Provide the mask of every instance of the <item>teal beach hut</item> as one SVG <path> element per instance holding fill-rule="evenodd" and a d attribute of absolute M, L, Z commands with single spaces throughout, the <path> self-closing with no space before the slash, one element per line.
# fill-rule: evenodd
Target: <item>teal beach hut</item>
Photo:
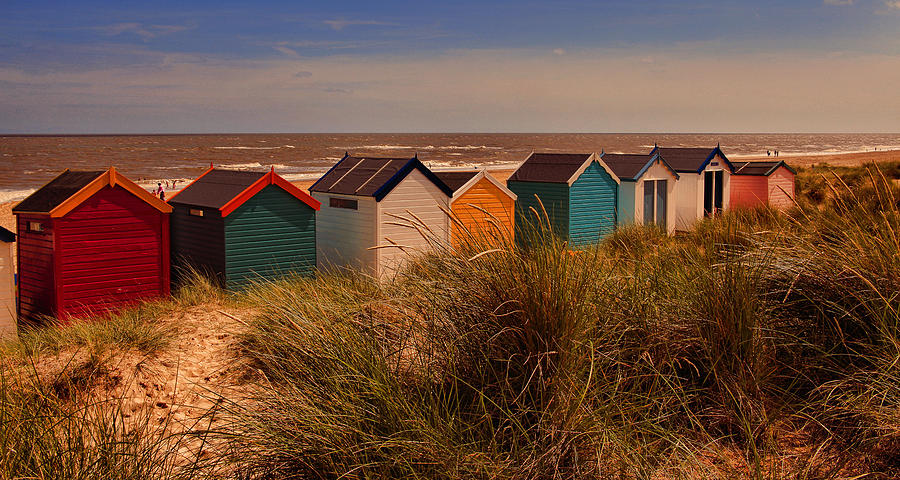
<path fill-rule="evenodd" d="M 538 222 L 536 214 L 542 215 L 546 211 L 552 233 L 568 242 L 572 246 L 584 246 L 594 244 L 615 229 L 617 200 L 619 180 L 596 153 L 573 154 L 563 153 L 532 153 L 507 180 L 507 187 L 517 195 L 515 210 L 515 226 L 517 239 L 521 238 L 523 232 Z"/>
<path fill-rule="evenodd" d="M 624 154 L 600 153 L 601 160 L 613 171 L 620 181 L 618 195 L 617 219 L 619 225 L 637 224 L 642 225 L 655 225 L 670 234 L 675 232 L 675 188 L 680 175 L 658 154 Z"/>
<path fill-rule="evenodd" d="M 258 279 L 273 279 L 287 273 L 313 274 L 316 263 L 316 212 L 321 207 L 319 202 L 272 171 L 266 172 L 237 171 L 211 168 L 171 198 L 168 203 L 174 208 L 171 217 L 171 253 L 176 275 L 187 267 L 195 268 L 209 275 L 219 284 L 229 289 L 239 289 Z"/>

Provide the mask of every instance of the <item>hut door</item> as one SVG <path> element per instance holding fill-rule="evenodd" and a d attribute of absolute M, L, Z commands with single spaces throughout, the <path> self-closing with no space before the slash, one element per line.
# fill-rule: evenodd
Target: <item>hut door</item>
<path fill-rule="evenodd" d="M 654 224 L 666 230 L 667 207 L 667 180 L 647 180 L 643 182 L 644 188 L 644 204 L 643 223 L 646 225 Z"/>
<path fill-rule="evenodd" d="M 704 215 L 709 216 L 722 210 L 723 206 L 723 171 L 708 171 L 704 173 Z"/>

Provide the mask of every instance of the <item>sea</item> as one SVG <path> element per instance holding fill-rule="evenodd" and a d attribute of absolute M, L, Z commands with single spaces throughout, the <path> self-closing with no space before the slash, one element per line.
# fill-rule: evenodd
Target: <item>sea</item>
<path fill-rule="evenodd" d="M 28 135 L 0 136 L 0 204 L 22 199 L 66 169 L 79 170 L 99 170 L 114 166 L 125 175 L 149 189 L 160 183 L 176 182 L 177 188 L 197 176 L 211 164 L 229 169 L 266 170 L 272 167 L 281 175 L 291 181 L 312 180 L 322 175 L 347 152 L 357 155 L 411 157 L 415 155 L 432 169 L 463 169 L 467 168 L 512 169 L 533 151 L 632 153 L 649 152 L 656 144 L 672 147 L 711 147 L 719 144 L 730 158 L 765 156 L 767 150 L 777 150 L 784 155 L 811 155 L 900 149 L 900 134 L 727 134 L 553 133 L 476 133 L 379 134 L 193 134 L 171 135 Z"/>

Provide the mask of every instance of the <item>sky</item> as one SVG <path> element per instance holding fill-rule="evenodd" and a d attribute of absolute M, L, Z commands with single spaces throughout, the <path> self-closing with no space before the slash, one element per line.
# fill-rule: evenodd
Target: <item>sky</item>
<path fill-rule="evenodd" d="M 196 1 L 110 2 L 91 0 L 57 2 L 2 0 L 0 23 L 0 133 L 429 132 L 900 132 L 900 0 L 684 1 L 643 0 L 581 1 L 262 1 L 249 3 Z"/>

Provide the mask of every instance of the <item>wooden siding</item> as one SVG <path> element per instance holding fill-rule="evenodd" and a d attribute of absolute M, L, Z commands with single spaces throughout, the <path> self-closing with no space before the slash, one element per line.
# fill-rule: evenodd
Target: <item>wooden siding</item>
<path fill-rule="evenodd" d="M 407 225 L 412 216 L 418 218 L 431 232 L 434 241 L 445 242 L 449 241 L 449 216 L 445 210 L 449 208 L 450 198 L 419 171 L 414 169 L 378 204 L 379 218 L 379 245 L 388 245 L 393 244 L 404 245 L 404 249 L 391 247 L 377 249 L 378 274 L 379 277 L 391 276 L 403 269 L 410 257 L 431 250 L 431 244 L 420 231 Z"/>
<path fill-rule="evenodd" d="M 42 316 L 55 316 L 56 308 L 55 275 L 53 222 L 48 215 L 41 215 L 19 214 L 17 218 L 17 237 L 19 284 L 19 319 L 31 323 L 39 322 Z M 42 222 L 44 228 L 44 232 L 29 232 L 27 226 L 30 221 Z"/>
<path fill-rule="evenodd" d="M 64 217 L 56 220 L 56 238 L 55 253 L 58 263 L 57 294 L 59 299 L 58 318 L 65 320 L 68 316 L 102 312 L 119 308 L 144 299 L 169 294 L 168 216 L 121 187 L 105 187 L 78 206 Z"/>
<path fill-rule="evenodd" d="M 552 233 L 561 238 L 568 238 L 569 222 L 569 188 L 567 184 L 560 183 L 527 182 L 509 181 L 506 186 L 517 195 L 515 210 L 515 231 L 516 241 L 522 241 L 524 233 L 537 226 L 540 218 L 540 222 L 544 221 L 544 209 L 549 220 Z"/>
<path fill-rule="evenodd" d="M 675 226 L 676 230 L 683 231 L 689 230 L 698 219 L 702 217 L 702 211 L 703 205 L 702 198 L 703 192 L 701 175 L 693 173 L 685 173 L 679 172 L 679 178 L 676 183 L 674 191 L 674 202 L 672 206 L 675 211 Z"/>
<path fill-rule="evenodd" d="M 376 245 L 376 229 L 377 213 L 375 200 L 371 197 L 358 197 L 346 195 L 326 194 L 313 192 L 313 197 L 322 203 L 316 218 L 316 240 L 317 264 L 320 269 L 326 270 L 332 268 L 343 267 L 360 268 L 373 276 L 376 272 L 376 252 L 368 249 Z M 357 210 L 329 206 L 331 197 L 336 198 L 357 200 Z"/>
<path fill-rule="evenodd" d="M 491 241 L 503 238 L 511 238 L 513 225 L 515 201 L 503 191 L 486 178 L 482 178 L 459 197 L 454 199 L 451 208 L 455 218 L 462 224 L 453 223 L 452 232 L 455 243 L 464 238 L 473 238 L 478 240 Z"/>
<path fill-rule="evenodd" d="M 16 335 L 17 328 L 16 319 L 17 314 L 16 310 L 14 284 L 14 275 L 13 256 L 15 243 L 8 243 L 0 241 L 0 340 Z"/>
<path fill-rule="evenodd" d="M 782 209 L 789 208 L 794 205 L 794 195 L 795 175 L 786 168 L 780 167 L 768 177 L 768 203 L 775 208 Z"/>
<path fill-rule="evenodd" d="M 171 256 L 173 280 L 176 284 L 179 280 L 178 275 L 185 273 L 188 268 L 194 268 L 207 275 L 220 285 L 224 286 L 225 278 L 225 237 L 224 222 L 218 210 L 214 208 L 191 206 L 175 204 L 171 216 Z M 203 216 L 190 215 L 190 210 L 199 210 L 203 212 Z"/>
<path fill-rule="evenodd" d="M 617 190 L 617 184 L 611 175 L 594 161 L 576 180 L 569 189 L 570 200 L 569 215 L 569 241 L 571 246 L 584 246 L 598 243 L 602 238 L 614 231 L 616 222 Z"/>
<path fill-rule="evenodd" d="M 313 274 L 316 261 L 316 214 L 315 210 L 275 185 L 269 185 L 224 218 L 225 231 L 226 287 L 230 289 L 245 287 L 254 280 L 263 278 L 272 279 L 293 272 L 309 275 Z"/>
<path fill-rule="evenodd" d="M 751 208 L 763 204 L 767 201 L 767 192 L 768 178 L 763 176 L 745 175 L 734 175 L 731 181 L 731 204 L 733 208 Z"/>

